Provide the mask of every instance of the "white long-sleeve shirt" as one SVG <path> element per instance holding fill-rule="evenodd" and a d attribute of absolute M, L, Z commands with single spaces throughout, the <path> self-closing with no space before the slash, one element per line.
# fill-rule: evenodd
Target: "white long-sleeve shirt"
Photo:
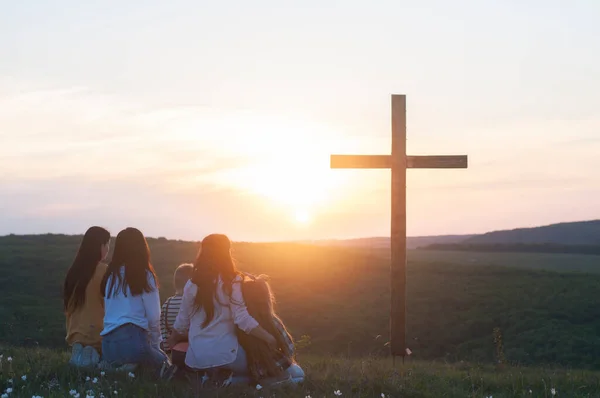
<path fill-rule="evenodd" d="M 148 283 L 152 289 L 150 292 L 144 292 L 140 295 L 133 296 L 128 286 L 127 289 L 127 296 L 123 295 L 122 288 L 115 288 L 113 293 L 109 299 L 108 294 L 108 288 L 110 287 L 112 276 L 108 278 L 106 288 L 104 301 L 105 305 L 104 328 L 100 335 L 103 336 L 123 325 L 127 323 L 131 323 L 140 327 L 148 331 L 152 345 L 159 346 L 161 341 L 160 324 L 160 316 L 161 310 L 159 293 L 153 275 L 149 272 L 147 272 Z M 122 276 L 124 276 L 124 266 L 120 270 Z"/>
<path fill-rule="evenodd" d="M 173 328 L 180 334 L 188 334 L 189 345 L 185 361 L 186 365 L 195 369 L 204 369 L 228 364 L 233 362 L 236 358 L 239 346 L 235 330 L 236 325 L 242 330 L 247 333 L 258 326 L 258 322 L 249 315 L 242 295 L 241 286 L 242 280 L 241 276 L 237 276 L 232 283 L 232 293 L 230 298 L 223 289 L 223 282 L 220 277 L 217 282 L 216 295 L 214 299 L 214 316 L 212 320 L 206 327 L 201 328 L 206 316 L 204 309 L 197 310 L 194 301 L 198 290 L 197 285 L 190 281 L 185 285 L 181 306 Z"/>

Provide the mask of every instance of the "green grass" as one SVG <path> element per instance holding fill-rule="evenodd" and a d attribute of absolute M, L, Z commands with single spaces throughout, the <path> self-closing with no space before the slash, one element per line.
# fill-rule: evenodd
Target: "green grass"
<path fill-rule="evenodd" d="M 480 254 L 447 252 L 425 253 L 411 251 L 407 271 L 407 327 L 408 345 L 418 360 L 467 361 L 493 364 L 497 359 L 493 330 L 498 327 L 502 334 L 504 355 L 508 363 L 526 366 L 565 366 L 600 370 L 600 306 L 596 305 L 600 292 L 600 275 L 596 273 L 568 272 L 549 272 L 548 269 L 570 270 L 599 256 L 491 253 Z M 265 244 L 236 243 L 233 250 L 242 270 L 271 275 L 273 288 L 278 300 L 278 312 L 297 340 L 308 334 L 311 344 L 304 349 L 305 354 L 353 357 L 388 355 L 390 294 L 389 287 L 389 260 L 383 257 L 384 251 L 335 247 L 319 247 L 287 243 Z M 0 342 L 13 346 L 27 346 L 33 344 L 53 348 L 65 347 L 64 317 L 61 308 L 61 283 L 79 242 L 78 236 L 29 236 L 0 237 L 0 283 Z M 173 292 L 171 284 L 173 270 L 179 263 L 192 261 L 197 251 L 196 243 L 151 239 L 152 258 L 160 280 L 163 300 Z M 468 261 L 478 255 L 481 261 Z"/>
<path fill-rule="evenodd" d="M 408 260 L 417 263 L 443 263 L 460 265 L 487 266 L 505 266 L 523 269 L 539 270 L 561 272 L 600 273 L 600 257 L 592 255 L 574 254 L 532 253 L 477 252 L 457 251 L 415 250 L 408 251 Z M 381 253 L 382 257 L 386 257 L 387 253 Z"/>
<path fill-rule="evenodd" d="M 213 391 L 203 390 L 201 396 L 230 397 L 334 397 L 334 391 L 340 390 L 344 397 L 381 397 L 381 393 L 388 397 L 496 397 L 551 397 L 553 388 L 559 397 L 600 397 L 600 373 L 590 371 L 543 368 L 507 367 L 500 369 L 489 366 L 481 366 L 462 363 L 452 365 L 432 362 L 410 362 L 393 367 L 390 359 L 338 359 L 300 355 L 299 360 L 308 374 L 304 384 L 298 387 L 269 390 L 265 388 L 259 391 L 244 386 Z M 124 374 L 107 373 L 103 376 L 97 371 L 84 372 L 71 368 L 66 364 L 68 357 L 67 352 L 36 348 L 32 349 L 10 348 L 0 349 L 4 357 L 0 374 L 0 389 L 3 394 L 9 386 L 14 389 L 10 397 L 31 397 L 35 395 L 46 398 L 69 397 L 69 390 L 76 390 L 82 398 L 87 395 L 113 397 L 195 397 L 199 394 L 184 382 L 157 382 L 138 372 L 133 379 Z M 7 363 L 7 356 L 13 357 L 12 364 Z"/>

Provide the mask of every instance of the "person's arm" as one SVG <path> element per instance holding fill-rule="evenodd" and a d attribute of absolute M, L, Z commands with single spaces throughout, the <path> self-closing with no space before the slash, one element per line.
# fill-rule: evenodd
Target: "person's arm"
<path fill-rule="evenodd" d="M 232 283 L 232 293 L 230 303 L 230 309 L 231 307 L 234 322 L 241 330 L 248 334 L 258 338 L 266 342 L 270 347 L 275 348 L 277 344 L 275 338 L 259 325 L 257 321 L 248 313 L 241 289 L 241 277 L 236 277 Z"/>
<path fill-rule="evenodd" d="M 148 321 L 150 340 L 153 345 L 160 348 L 161 339 L 160 324 L 161 309 L 159 292 L 152 274 L 148 273 L 148 281 L 152 290 L 149 292 L 144 292 L 141 297 L 145 310 L 146 317 Z"/>
<path fill-rule="evenodd" d="M 277 348 L 277 342 L 275 338 L 263 328 L 259 325 L 257 325 L 257 326 L 249 331 L 248 334 L 260 339 L 267 343 L 270 348 L 274 350 L 278 349 Z"/>
<path fill-rule="evenodd" d="M 188 281 L 184 288 L 184 290 L 180 308 L 178 313 L 170 335 L 167 341 L 168 346 L 172 347 L 179 342 L 184 340 L 188 332 L 190 325 L 192 316 L 194 312 L 194 302 L 198 287 L 190 281 Z"/>
<path fill-rule="evenodd" d="M 168 350 L 168 346 L 166 343 L 168 337 L 167 322 L 167 310 L 168 306 L 167 305 L 170 299 L 169 297 L 163 304 L 161 309 L 160 322 L 160 326 L 162 341 L 162 349 L 164 350 Z"/>

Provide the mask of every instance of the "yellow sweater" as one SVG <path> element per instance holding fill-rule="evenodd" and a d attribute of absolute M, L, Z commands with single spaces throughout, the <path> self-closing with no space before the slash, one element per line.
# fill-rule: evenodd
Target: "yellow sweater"
<path fill-rule="evenodd" d="M 66 314 L 66 327 L 67 333 L 66 340 L 69 345 L 76 343 L 80 343 L 84 346 L 93 346 L 100 354 L 101 350 L 101 338 L 100 333 L 103 329 L 104 307 L 104 301 L 100 287 L 102 279 L 107 269 L 107 265 L 103 263 L 99 263 L 96 268 L 95 272 L 86 289 L 86 295 L 84 304 L 72 312 Z"/>

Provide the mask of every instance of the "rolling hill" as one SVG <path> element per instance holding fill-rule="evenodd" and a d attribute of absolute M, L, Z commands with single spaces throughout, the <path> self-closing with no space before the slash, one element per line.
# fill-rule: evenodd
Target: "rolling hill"
<path fill-rule="evenodd" d="M 590 220 L 592 221 L 566 222 L 536 227 L 494 231 L 482 234 L 460 235 L 448 235 L 407 237 L 407 249 L 413 249 L 436 245 L 446 245 L 450 247 L 454 245 L 542 245 L 549 244 L 565 246 L 600 246 L 600 220 Z M 378 248 L 389 247 L 389 237 L 372 237 L 370 238 L 362 238 L 342 240 L 326 240 L 306 242 L 313 244 L 332 246 L 344 246 Z"/>
<path fill-rule="evenodd" d="M 516 268 L 509 257 L 501 257 L 494 263 L 472 262 L 471 254 L 456 253 L 451 256 L 436 254 L 428 258 L 422 256 L 427 251 L 410 251 L 407 272 L 407 328 L 409 344 L 415 358 L 428 360 L 493 362 L 497 360 L 498 345 L 494 343 L 494 330 L 498 329 L 502 336 L 502 353 L 508 362 L 522 364 L 553 364 L 600 369 L 600 309 L 595 303 L 600 291 L 600 274 L 562 272 L 560 264 L 550 267 L 557 272 L 543 270 L 547 256 L 527 255 L 521 261 L 537 263 Z M 240 268 L 246 272 L 270 274 L 278 303 L 278 312 L 308 354 L 361 357 L 386 355 L 389 332 L 389 252 L 385 249 L 310 245 L 295 243 L 235 243 L 234 252 Z M 0 344 L 64 347 L 64 319 L 61 308 L 61 284 L 82 236 L 51 235 L 13 236 L 0 237 L 0 320 Z M 193 261 L 199 243 L 161 239 L 148 239 L 152 253 L 152 259 L 161 283 L 162 300 L 172 294 L 172 273 L 179 263 Z M 570 269 L 576 257 L 568 256 L 563 267 L 565 271 Z"/>
<path fill-rule="evenodd" d="M 590 220 L 592 221 L 570 222 L 560 223 L 530 228 L 520 228 L 509 230 L 496 231 L 470 237 L 461 242 L 467 244 L 549 244 L 572 245 L 600 245 L 600 220 Z"/>

